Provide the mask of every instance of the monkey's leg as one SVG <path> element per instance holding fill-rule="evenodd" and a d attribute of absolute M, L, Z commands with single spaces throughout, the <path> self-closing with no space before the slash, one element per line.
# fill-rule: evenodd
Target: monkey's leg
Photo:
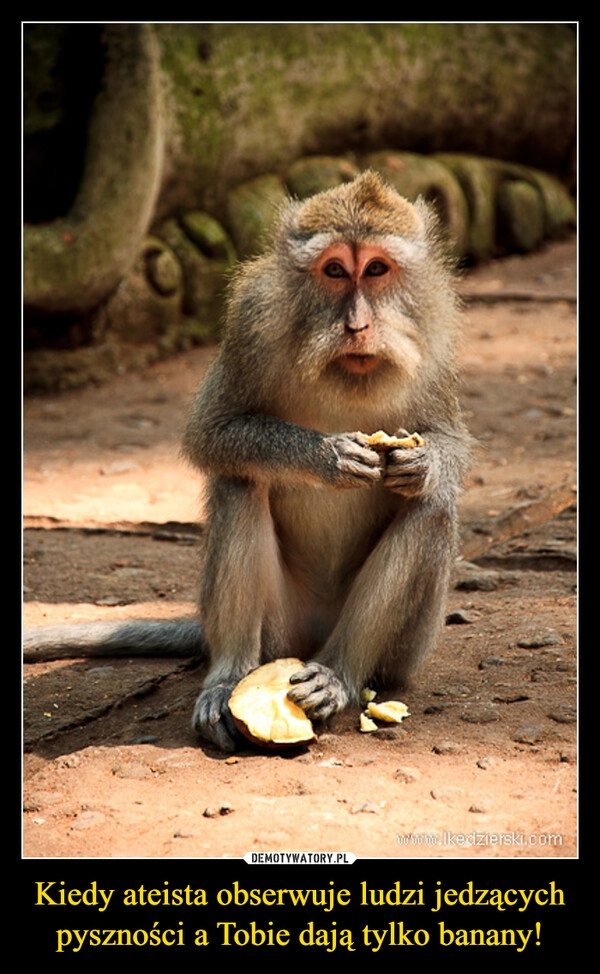
<path fill-rule="evenodd" d="M 284 580 L 279 558 L 278 544 L 269 507 L 268 490 L 239 482 L 220 480 L 214 487 L 204 570 L 200 596 L 200 611 L 211 660 L 210 668 L 195 707 L 192 724 L 199 734 L 226 751 L 232 751 L 239 736 L 229 710 L 228 699 L 236 683 L 263 661 L 261 652 L 266 639 L 270 641 L 269 656 L 285 655 L 283 612 Z"/>
<path fill-rule="evenodd" d="M 295 688 L 289 695 L 312 717 L 326 718 L 344 707 L 348 702 L 357 700 L 362 688 L 375 676 L 387 686 L 406 684 L 435 645 L 443 625 L 448 581 L 453 556 L 456 522 L 453 505 L 446 506 L 435 500 L 406 500 L 394 521 L 386 530 L 354 580 L 336 626 L 324 647 L 302 671 L 292 677 Z"/>

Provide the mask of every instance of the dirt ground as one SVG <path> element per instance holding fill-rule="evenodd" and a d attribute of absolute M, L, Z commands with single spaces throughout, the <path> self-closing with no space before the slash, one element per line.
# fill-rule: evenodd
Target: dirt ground
<path fill-rule="evenodd" d="M 24 666 L 24 858 L 236 858 L 255 851 L 346 851 L 365 858 L 494 858 L 573 857 L 577 855 L 576 674 L 576 245 L 572 238 L 525 257 L 511 257 L 465 274 L 460 286 L 465 299 L 465 340 L 461 351 L 464 410 L 479 445 L 461 502 L 462 554 L 448 598 L 448 621 L 441 646 L 416 687 L 401 694 L 411 714 L 400 726 L 369 735 L 359 733 L 357 709 L 336 717 L 307 749 L 266 754 L 250 746 L 229 758 L 197 742 L 190 728 L 190 713 L 204 673 L 197 661 L 91 659 L 29 664 Z M 69 620 L 175 616 L 194 612 L 198 539 L 204 514 L 201 479 L 179 459 L 178 444 L 190 398 L 214 350 L 198 349 L 138 374 L 120 375 L 104 386 L 53 396 L 27 398 L 24 405 L 24 624 L 37 625 Z"/>

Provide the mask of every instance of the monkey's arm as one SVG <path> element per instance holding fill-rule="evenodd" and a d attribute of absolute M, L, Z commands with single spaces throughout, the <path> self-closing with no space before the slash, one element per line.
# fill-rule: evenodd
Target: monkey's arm
<path fill-rule="evenodd" d="M 370 485 L 382 479 L 381 456 L 368 445 L 365 437 L 356 432 L 327 434 L 264 413 L 224 405 L 222 388 L 218 390 L 210 375 L 207 383 L 199 392 L 184 436 L 183 449 L 189 460 L 200 469 L 234 478 L 269 484 L 304 481 L 343 489 Z M 225 400 L 233 398 L 231 392 L 226 392 Z"/>

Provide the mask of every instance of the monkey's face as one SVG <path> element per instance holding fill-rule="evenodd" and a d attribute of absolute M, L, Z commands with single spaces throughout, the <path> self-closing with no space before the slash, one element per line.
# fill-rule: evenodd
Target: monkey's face
<path fill-rule="evenodd" d="M 294 363 L 288 397 L 295 405 L 311 385 L 310 395 L 323 406 L 325 412 L 357 406 L 379 418 L 392 400 L 402 410 L 411 400 L 418 401 L 425 387 L 439 384 L 452 359 L 457 320 L 455 301 L 447 268 L 437 241 L 434 216 L 420 200 L 412 204 L 385 185 L 375 172 L 366 172 L 350 183 L 333 188 L 302 202 L 293 200 L 284 212 L 274 239 L 272 262 L 274 286 L 266 290 L 272 310 L 268 317 L 270 339 L 283 369 Z"/>
<path fill-rule="evenodd" d="M 311 273 L 317 284 L 330 297 L 331 305 L 337 312 L 337 342 L 339 349 L 334 352 L 333 364 L 343 372 L 355 375 L 368 375 L 381 367 L 385 358 L 385 345 L 378 329 L 378 308 L 390 290 L 397 287 L 401 272 L 399 267 L 383 248 L 373 245 L 338 242 L 326 248 L 312 267 Z"/>
<path fill-rule="evenodd" d="M 400 260 L 383 243 L 375 241 L 347 241 L 338 239 L 328 243 L 318 254 L 308 270 L 308 299 L 304 307 L 305 350 L 300 358 L 315 371 L 319 369 L 322 376 L 343 381 L 346 387 L 371 389 L 380 380 L 389 379 L 391 374 L 400 372 L 405 380 L 416 373 L 422 356 L 422 336 L 415 322 L 407 285 L 407 276 Z"/>

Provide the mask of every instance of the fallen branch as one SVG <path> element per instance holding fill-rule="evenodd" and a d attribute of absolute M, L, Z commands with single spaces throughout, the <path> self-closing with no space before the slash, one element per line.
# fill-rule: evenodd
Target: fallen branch
<path fill-rule="evenodd" d="M 576 501 L 576 489 L 570 481 L 550 486 L 539 498 L 518 504 L 496 515 L 487 517 L 463 526 L 461 534 L 461 556 L 466 560 L 471 560 L 487 551 L 492 545 L 503 542 L 555 517 Z"/>

